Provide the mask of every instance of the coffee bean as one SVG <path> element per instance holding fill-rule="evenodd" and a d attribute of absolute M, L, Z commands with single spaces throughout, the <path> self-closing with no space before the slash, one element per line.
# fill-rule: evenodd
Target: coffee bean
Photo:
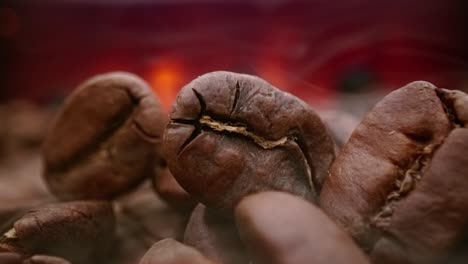
<path fill-rule="evenodd" d="M 115 221 L 110 203 L 98 201 L 81 201 L 77 202 L 73 202 L 53 204 L 41 207 L 30 211 L 14 223 L 10 229 L 0 238 L 0 249 L 6 251 L 15 252 L 25 256 L 30 256 L 36 254 L 42 254 L 62 257 L 71 261 L 75 264 L 84 263 L 88 264 L 100 261 L 99 257 L 108 254 L 113 242 L 114 238 Z"/>
<path fill-rule="evenodd" d="M 220 215 L 215 211 L 200 204 L 195 207 L 195 208 L 187 225 L 184 238 L 184 243 L 197 249 L 211 259 L 219 263 L 227 264 L 250 263 L 250 257 L 240 239 L 233 219 L 224 217 Z"/>
<path fill-rule="evenodd" d="M 104 199 L 113 198 L 118 195 L 129 190 L 147 177 L 152 176 L 154 165 L 160 157 L 159 153 L 160 136 L 165 124 L 165 120 L 156 97 L 146 83 L 138 77 L 131 74 L 118 72 L 101 75 L 92 78 L 83 83 L 68 97 L 62 110 L 58 115 L 47 136 L 43 146 L 44 162 L 44 177 L 51 191 L 61 199 Z"/>
<path fill-rule="evenodd" d="M 242 240 L 253 256 L 256 264 L 266 263 L 270 264 L 335 263 L 369 263 L 367 258 L 350 237 L 318 208 L 309 202 L 291 194 L 279 192 L 264 192 L 245 197 L 238 205 L 235 210 L 236 221 Z"/>
<path fill-rule="evenodd" d="M 194 248 L 190 247 L 170 238 L 168 238 L 158 242 L 151 247 L 149 251 L 145 254 L 139 263 L 142 264 L 185 264 L 189 263 L 194 264 L 213 264 L 215 263 L 204 256 Z"/>
<path fill-rule="evenodd" d="M 308 105 L 299 99 L 274 87 L 260 78 L 252 76 L 227 72 L 214 72 L 201 76 L 182 88 L 170 113 L 171 120 L 165 131 L 163 145 L 163 149 L 171 172 L 184 189 L 208 206 L 222 210 L 231 211 L 235 204 L 245 195 L 264 190 L 283 190 L 306 198 L 312 201 L 316 200 L 331 163 L 334 158 L 334 144 L 321 120 Z"/>
<path fill-rule="evenodd" d="M 331 169 L 331 174 L 325 183 L 320 197 L 322 208 L 352 234 L 378 263 L 433 263 L 455 245 L 463 232 L 468 226 L 468 180 L 466 172 L 468 168 L 468 96 L 461 92 L 441 89 L 425 82 L 414 82 L 388 95 L 369 112 L 353 133 L 349 141 L 342 149 Z"/>

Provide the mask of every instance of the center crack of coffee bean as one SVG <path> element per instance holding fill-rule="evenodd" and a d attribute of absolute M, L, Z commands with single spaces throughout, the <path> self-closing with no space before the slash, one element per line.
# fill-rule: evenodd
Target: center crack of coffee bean
<path fill-rule="evenodd" d="M 386 197 L 385 204 L 381 210 L 372 220 L 372 224 L 377 227 L 382 228 L 387 227 L 390 223 L 391 217 L 398 202 L 410 193 L 414 189 L 416 185 L 421 179 L 423 173 L 426 167 L 430 161 L 435 150 L 439 145 L 430 144 L 424 147 L 421 153 L 409 167 L 406 171 L 401 172 L 402 177 L 398 178 L 395 183 L 396 190 L 393 191 Z"/>
<path fill-rule="evenodd" d="M 444 141 L 443 139 L 441 143 L 435 144 L 430 144 L 425 146 L 406 171 L 401 172 L 402 177 L 400 177 L 396 180 L 395 185 L 396 189 L 393 191 L 386 197 L 385 204 L 379 212 L 374 217 L 371 222 L 372 225 L 378 228 L 384 228 L 390 225 L 391 217 L 399 201 L 405 197 L 415 188 L 417 183 L 421 180 L 422 176 L 432 157 L 435 152 Z M 449 121 L 452 125 L 453 129 L 461 126 L 459 119 L 456 115 L 456 113 L 441 89 L 436 89 L 436 94 L 440 101 L 447 117 Z M 449 132 L 444 139 L 448 136 Z"/>
<path fill-rule="evenodd" d="M 208 127 L 216 131 L 220 131 L 221 132 L 225 131 L 227 132 L 240 134 L 251 139 L 260 146 L 265 149 L 271 149 L 285 144 L 289 138 L 288 137 L 284 137 L 277 140 L 268 140 L 253 133 L 247 130 L 246 126 L 235 126 L 227 124 L 214 120 L 209 116 L 205 115 L 200 118 L 199 122 L 203 125 Z"/>
<path fill-rule="evenodd" d="M 257 135 L 249 130 L 246 125 L 237 123 L 233 124 L 216 120 L 206 113 L 206 103 L 202 95 L 195 89 L 192 90 L 200 105 L 200 111 L 196 119 L 171 119 L 171 121 L 177 123 L 193 125 L 195 129 L 182 145 L 178 154 L 180 154 L 190 142 L 194 140 L 201 132 L 204 127 L 214 131 L 233 133 L 246 137 L 254 141 L 256 144 L 264 149 L 270 149 L 284 145 L 289 140 L 297 141 L 294 136 L 286 136 L 276 140 L 269 140 Z M 231 116 L 238 102 L 239 94 L 239 84 L 236 82 L 236 91 L 233 105 L 229 116 Z"/>
<path fill-rule="evenodd" d="M 304 156 L 307 173 L 307 178 L 310 188 L 315 190 L 320 185 L 316 183 L 312 175 L 311 164 L 306 156 L 307 151 L 300 134 L 294 132 L 277 140 L 269 140 L 250 131 L 246 125 L 238 122 L 232 122 L 220 121 L 213 118 L 207 113 L 205 100 L 200 92 L 192 88 L 192 90 L 200 105 L 200 110 L 197 117 L 194 119 L 171 118 L 171 122 L 180 124 L 191 125 L 195 128 L 189 137 L 184 141 L 179 150 L 177 155 L 180 155 L 189 143 L 193 141 L 201 132 L 203 130 L 213 131 L 236 134 L 251 140 L 257 145 L 264 149 L 271 149 L 283 146 L 289 141 L 295 142 L 300 149 Z M 228 119 L 230 119 L 238 103 L 240 95 L 240 86 L 239 82 L 236 82 L 234 101 L 230 111 Z"/>

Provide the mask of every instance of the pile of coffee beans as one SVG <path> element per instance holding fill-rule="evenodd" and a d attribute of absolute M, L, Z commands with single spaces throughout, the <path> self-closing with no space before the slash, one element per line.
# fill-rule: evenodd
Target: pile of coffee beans
<path fill-rule="evenodd" d="M 42 149 L 42 178 L 52 196 L 33 205 L 12 206 L 0 211 L 0 263 L 72 264 L 131 264 L 177 264 L 181 263 L 216 264 L 388 263 L 468 263 L 468 95 L 463 92 L 438 88 L 427 82 L 413 82 L 387 95 L 358 123 L 349 118 L 320 117 L 306 102 L 278 89 L 258 77 L 228 72 L 212 72 L 199 77 L 181 89 L 168 116 L 162 111 L 157 97 L 147 83 L 131 73 L 115 72 L 93 77 L 82 84 L 67 98 L 45 136 Z M 160 210 L 155 194 L 170 207 Z"/>

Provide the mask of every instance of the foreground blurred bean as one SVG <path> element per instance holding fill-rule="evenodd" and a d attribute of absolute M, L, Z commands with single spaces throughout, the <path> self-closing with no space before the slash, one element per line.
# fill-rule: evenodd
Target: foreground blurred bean
<path fill-rule="evenodd" d="M 238 233 L 233 220 L 219 216 L 216 212 L 207 208 L 200 203 L 194 210 L 185 231 L 184 243 L 195 248 L 214 261 L 225 264 L 249 263 L 250 258 L 247 253 L 238 235 Z"/>
<path fill-rule="evenodd" d="M 212 264 L 216 263 L 208 259 L 195 249 L 170 238 L 159 241 L 153 245 L 147 253 L 143 257 L 139 263 L 142 264 L 208 264 Z"/>
<path fill-rule="evenodd" d="M 414 82 L 388 95 L 369 112 L 354 132 L 348 142 L 342 149 L 331 169 L 331 174 L 325 183 L 321 195 L 321 204 L 326 212 L 352 234 L 378 263 L 432 263 L 448 253 L 459 241 L 468 227 L 468 157 L 468 96 L 462 92 L 439 89 L 426 82 Z"/>
<path fill-rule="evenodd" d="M 328 173 L 329 167 L 334 158 L 334 145 L 325 127 L 318 116 L 306 103 L 295 97 L 274 87 L 258 77 L 228 72 L 213 72 L 201 76 L 182 88 L 170 113 L 171 120 L 164 133 L 163 149 L 169 167 L 174 176 L 184 189 L 207 206 L 232 212 L 234 205 L 245 195 L 262 190 L 281 190 L 302 196 L 311 201 L 316 201 L 323 182 Z"/>
<path fill-rule="evenodd" d="M 355 263 L 369 263 L 365 256 L 351 238 L 319 209 L 309 202 L 287 193 L 275 192 L 265 192 L 252 195 L 243 199 L 235 209 L 235 218 L 242 239 L 246 246 L 252 254 L 256 263 L 275 264 L 297 264 L 312 263 L 316 264 L 327 263 Z"/>
<path fill-rule="evenodd" d="M 160 157 L 158 151 L 165 120 L 156 97 L 146 83 L 135 75 L 119 72 L 100 75 L 90 79 L 83 83 L 68 97 L 62 110 L 58 115 L 47 136 L 43 146 L 44 162 L 44 177 L 51 191 L 61 199 L 105 199 L 112 198 L 129 190 L 146 178 L 152 176 L 154 166 Z"/>
<path fill-rule="evenodd" d="M 80 264 L 99 263 L 102 256 L 109 254 L 109 250 L 112 246 L 114 235 L 115 221 L 110 203 L 98 201 L 80 201 L 47 205 L 28 212 L 21 218 L 14 222 L 13 226 L 0 238 L 0 249 L 18 253 L 24 256 L 30 256 L 36 254 L 42 254 L 62 257 L 71 261 L 75 264 Z"/>

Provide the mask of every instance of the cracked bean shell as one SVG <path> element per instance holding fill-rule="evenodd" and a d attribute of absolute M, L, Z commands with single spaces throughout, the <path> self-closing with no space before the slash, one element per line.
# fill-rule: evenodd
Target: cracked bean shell
<path fill-rule="evenodd" d="M 323 123 L 310 106 L 298 98 L 280 90 L 258 77 L 228 72 L 211 72 L 194 80 L 181 89 L 170 113 L 170 121 L 164 133 L 163 150 L 169 169 L 183 188 L 206 205 L 217 209 L 230 211 L 241 198 L 251 193 L 267 190 L 281 190 L 301 196 L 311 201 L 316 201 L 324 180 L 327 176 L 329 167 L 334 158 L 334 144 Z"/>

